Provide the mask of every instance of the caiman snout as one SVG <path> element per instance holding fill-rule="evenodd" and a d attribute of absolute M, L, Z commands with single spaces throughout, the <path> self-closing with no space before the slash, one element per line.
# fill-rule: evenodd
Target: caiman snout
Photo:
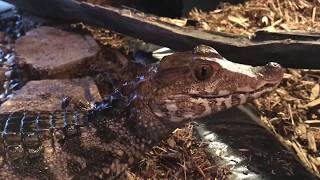
<path fill-rule="evenodd" d="M 282 79 L 284 74 L 283 69 L 280 64 L 274 62 L 270 62 L 261 68 L 260 73 L 261 74 L 263 79 L 270 82 L 280 82 L 281 78 Z"/>
<path fill-rule="evenodd" d="M 253 66 L 236 63 L 229 61 L 221 56 L 218 52 L 211 47 L 202 45 L 195 48 L 193 52 L 178 53 L 168 56 L 160 62 L 159 70 L 155 76 L 155 83 L 158 88 L 152 96 L 152 110 L 155 115 L 164 119 L 168 119 L 172 122 L 182 122 L 185 120 L 191 120 L 203 117 L 212 113 L 224 110 L 244 103 L 260 96 L 266 92 L 273 90 L 281 81 L 284 74 L 282 67 L 278 63 L 271 62 L 263 66 Z"/>

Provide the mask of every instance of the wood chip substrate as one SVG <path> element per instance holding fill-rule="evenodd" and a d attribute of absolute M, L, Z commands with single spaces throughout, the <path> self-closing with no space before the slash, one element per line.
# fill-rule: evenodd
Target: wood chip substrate
<path fill-rule="evenodd" d="M 300 160 L 313 172 L 320 177 L 320 156 L 319 152 L 320 144 L 320 70 L 306 70 L 288 69 L 283 80 L 278 89 L 253 102 L 262 114 L 261 119 L 270 129 L 278 139 L 291 148 L 297 155 Z M 320 2 L 308 0 L 248 0 L 244 4 L 232 5 L 224 3 L 217 9 L 208 13 L 197 9 L 192 10 L 188 18 L 198 21 L 197 28 L 213 32 L 220 32 L 236 34 L 246 36 L 252 38 L 257 31 L 280 32 L 294 32 L 315 33 L 320 31 Z M 196 139 L 192 137 L 192 125 L 188 125 L 186 128 L 177 130 L 171 137 L 155 148 L 148 155 L 141 163 L 139 167 L 128 172 L 129 179 L 163 178 L 170 179 L 206 178 L 227 179 L 228 173 L 225 169 L 209 163 L 206 153 L 206 142 L 200 142 Z M 180 26 L 184 26 L 186 19 L 168 20 L 168 18 L 162 18 L 162 20 Z M 102 40 L 104 45 L 109 45 L 112 39 L 101 38 L 101 31 L 94 30 L 95 37 Z M 116 46 L 125 46 L 123 41 Z"/>
<path fill-rule="evenodd" d="M 203 12 L 200 10 L 194 9 L 190 14 L 190 18 L 199 21 L 199 27 L 204 30 L 217 32 L 227 32 L 236 34 L 240 34 L 248 36 L 252 36 L 255 32 L 259 30 L 274 31 L 279 30 L 292 31 L 296 30 L 309 31 L 315 31 L 320 28 L 320 19 L 319 12 L 320 3 L 319 1 L 303 0 L 249 0 L 242 4 L 232 6 L 228 4 L 223 4 L 216 10 L 209 12 Z"/>
<path fill-rule="evenodd" d="M 283 81 L 278 89 L 274 92 L 262 98 L 256 100 L 254 103 L 262 113 L 261 119 L 274 133 L 281 140 L 295 151 L 301 161 L 315 173 L 319 176 L 320 164 L 320 156 L 319 152 L 320 144 L 320 98 L 319 93 L 320 71 L 300 70 L 295 70 L 289 69 Z"/>
<path fill-rule="evenodd" d="M 253 104 L 258 109 L 261 114 L 261 120 L 279 140 L 292 149 L 303 164 L 307 167 L 320 178 L 320 77 L 320 70 L 287 69 L 285 73 L 284 79 L 276 90 L 254 101 Z M 257 31 L 280 32 L 293 32 L 316 33 L 320 32 L 320 1 L 312 0 L 248 0 L 242 4 L 232 5 L 224 3 L 220 5 L 218 9 L 210 12 L 204 12 L 198 9 L 193 9 L 187 19 L 195 20 L 197 28 L 211 32 L 222 32 L 242 35 L 251 38 Z M 207 142 L 202 142 L 193 135 L 193 128 L 194 124 L 190 123 L 184 129 L 177 129 L 172 136 L 165 140 L 159 145 L 153 148 L 141 162 L 134 168 L 127 172 L 128 179 L 228 179 L 229 170 L 214 164 L 214 160 L 207 153 Z M 101 46 L 119 49 L 127 55 L 130 48 L 121 35 L 108 30 L 81 25 L 81 26 L 91 33 Z M 174 20 L 166 18 L 162 18 L 163 21 L 185 27 L 186 19 L 180 19 Z M 126 62 L 121 63 L 121 65 L 126 67 Z M 95 3 L 99 3 L 101 0 L 96 0 Z M 0 33 L 0 44 L 2 38 Z"/>
<path fill-rule="evenodd" d="M 298 70 L 288 69 L 283 81 L 278 89 L 273 93 L 266 95 L 266 97 L 258 99 L 254 103 L 263 114 L 261 117 L 262 121 L 273 131 L 275 135 L 296 152 L 300 160 L 316 174 L 320 177 L 320 156 L 319 152 L 320 144 L 320 98 L 319 94 L 320 70 Z M 308 0 L 266 0 L 249 0 L 242 4 L 236 5 L 222 4 L 219 9 L 211 12 L 205 12 L 195 9 L 190 13 L 190 17 L 200 22 L 200 28 L 209 31 L 217 31 L 244 35 L 250 37 L 257 31 L 262 30 L 271 32 L 284 31 L 300 31 L 312 33 L 319 32 L 320 28 L 320 2 Z"/>

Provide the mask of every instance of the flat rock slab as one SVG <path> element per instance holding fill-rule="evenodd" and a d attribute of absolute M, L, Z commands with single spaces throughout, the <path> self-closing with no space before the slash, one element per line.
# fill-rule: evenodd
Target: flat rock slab
<path fill-rule="evenodd" d="M 20 111 L 42 111 L 51 112 L 57 110 L 61 110 L 62 97 L 68 96 L 75 100 L 97 101 L 101 101 L 101 97 L 98 90 L 97 86 L 91 78 L 87 77 L 80 79 L 65 79 L 49 80 L 31 81 L 26 84 L 21 90 L 15 91 L 13 97 L 1 105 L 0 109 L 0 113 L 4 113 Z"/>
<path fill-rule="evenodd" d="M 84 76 L 89 72 L 88 65 L 92 64 L 98 59 L 98 55 L 100 51 L 100 48 L 96 41 L 89 35 L 81 35 L 76 33 L 64 31 L 56 28 L 43 26 L 27 32 L 25 36 L 17 40 L 15 46 L 17 55 L 19 59 L 19 64 L 29 68 L 29 72 L 33 78 L 37 79 L 56 78 L 68 78 Z"/>

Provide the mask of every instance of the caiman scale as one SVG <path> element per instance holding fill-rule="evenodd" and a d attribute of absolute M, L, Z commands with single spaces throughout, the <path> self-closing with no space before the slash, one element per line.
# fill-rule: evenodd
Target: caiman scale
<path fill-rule="evenodd" d="M 101 178 L 106 179 L 119 176 L 124 171 L 142 158 L 143 154 L 172 133 L 176 128 L 181 127 L 188 122 L 197 120 L 214 113 L 242 104 L 247 101 L 258 97 L 262 94 L 275 88 L 283 78 L 283 69 L 276 63 L 269 63 L 264 66 L 255 67 L 234 63 L 227 60 L 211 47 L 200 45 L 191 52 L 180 52 L 164 57 L 161 62 L 147 66 L 136 81 L 130 82 L 125 86 L 119 88 L 121 99 L 126 99 L 121 107 L 120 113 L 116 113 L 116 116 L 98 112 L 105 103 L 97 103 L 93 110 L 86 112 L 69 112 L 65 111 L 50 113 L 24 112 L 1 115 L 0 126 L 2 132 L 1 145 L 1 155 L 0 177 L 6 179 L 34 178 L 39 179 L 82 179 Z M 102 107 L 112 113 L 112 108 Z"/>

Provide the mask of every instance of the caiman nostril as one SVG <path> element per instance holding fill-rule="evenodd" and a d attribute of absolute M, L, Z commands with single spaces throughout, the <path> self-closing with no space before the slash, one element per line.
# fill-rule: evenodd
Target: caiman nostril
<path fill-rule="evenodd" d="M 269 62 L 266 66 L 274 68 L 282 68 L 280 64 L 273 62 Z"/>
<path fill-rule="evenodd" d="M 281 65 L 277 63 L 273 62 L 269 62 L 267 65 L 267 66 L 275 68 L 281 68 Z"/>
<path fill-rule="evenodd" d="M 261 72 L 263 76 L 264 79 L 270 81 L 280 81 L 282 79 L 283 75 L 283 70 L 280 64 L 274 62 L 270 62 L 268 63 L 262 68 L 262 72 Z"/>
<path fill-rule="evenodd" d="M 280 64 L 274 62 L 271 62 L 267 63 L 264 67 L 264 69 L 270 73 L 282 72 L 283 70 Z"/>

